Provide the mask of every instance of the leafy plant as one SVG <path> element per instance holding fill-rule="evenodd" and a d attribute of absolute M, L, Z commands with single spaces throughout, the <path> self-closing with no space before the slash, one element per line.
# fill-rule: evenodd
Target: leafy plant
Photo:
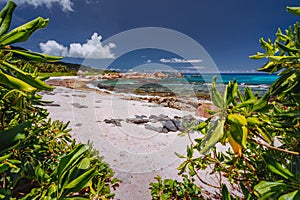
<path fill-rule="evenodd" d="M 162 180 L 160 176 L 158 176 L 155 178 L 157 181 L 157 183 L 150 183 L 150 185 L 152 189 L 151 193 L 154 200 L 158 200 L 179 199 L 183 199 L 187 200 L 189 199 L 194 200 L 203 199 L 201 192 L 201 190 L 197 185 L 193 183 L 193 180 L 191 180 L 186 176 L 184 176 L 183 182 L 175 181 L 177 180 L 168 179 Z"/>
<path fill-rule="evenodd" d="M 33 71 L 32 65 L 27 63 L 22 66 L 17 58 L 20 56 L 32 60 L 52 62 L 62 58 L 33 52 L 18 48 L 12 48 L 8 45 L 20 42 L 25 41 L 31 36 L 33 32 L 47 26 L 49 20 L 39 17 L 27 23 L 8 32 L 13 12 L 16 6 L 15 2 L 9 1 L 0 13 L 0 94 L 1 98 L 0 103 L 0 140 L 1 144 L 0 149 L 0 199 L 111 199 L 114 195 L 111 190 L 118 186 L 118 180 L 113 178 L 113 172 L 98 154 L 98 152 L 89 145 L 76 144 L 69 134 L 68 123 L 67 124 L 49 119 L 47 110 L 40 106 L 46 102 L 41 100 L 42 97 L 37 92 L 44 90 L 52 90 L 54 89 L 43 81 L 48 77 L 40 77 L 36 67 Z"/>
<path fill-rule="evenodd" d="M 300 93 L 300 27 L 297 22 L 293 28 L 289 27 L 284 33 L 278 28 L 275 41 L 260 39 L 260 43 L 265 52 L 259 52 L 249 58 L 256 59 L 267 58 L 269 62 L 257 70 L 272 73 L 277 73 L 279 77 L 264 95 L 260 97 L 249 88 L 240 91 L 236 81 L 229 82 L 223 94 L 217 90 L 215 77 L 212 82 L 211 94 L 212 102 L 218 109 L 210 111 L 211 117 L 195 127 L 191 127 L 190 131 L 197 131 L 202 134 L 188 146 L 186 155 L 177 155 L 181 158 L 186 160 L 178 167 L 179 175 L 189 174 L 189 180 L 195 184 L 194 178 L 212 187 L 219 188 L 224 199 L 234 199 L 222 181 L 217 185 L 211 185 L 198 175 L 199 170 L 208 170 L 209 165 L 212 169 L 212 173 L 218 173 L 221 180 L 227 179 L 242 193 L 241 197 L 249 199 L 300 199 L 300 193 L 300 147 L 300 125 Z M 231 147 L 225 152 L 217 152 L 216 147 L 217 142 Z M 300 15 L 300 7 L 286 7 L 289 12 Z M 152 186 L 152 198 L 157 194 L 157 190 Z M 160 192 L 161 196 L 166 192 Z"/>

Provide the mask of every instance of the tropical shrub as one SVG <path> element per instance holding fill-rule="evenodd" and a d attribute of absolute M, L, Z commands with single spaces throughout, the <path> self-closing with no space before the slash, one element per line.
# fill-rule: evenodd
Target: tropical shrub
<path fill-rule="evenodd" d="M 31 66 L 25 64 L 21 69 L 16 65 L 20 63 L 16 55 L 39 61 L 48 62 L 54 62 L 62 58 L 28 51 L 23 49 L 11 48 L 10 45 L 19 42 L 26 41 L 34 31 L 46 27 L 48 20 L 39 17 L 29 22 L 10 31 L 9 28 L 13 12 L 16 6 L 15 2 L 9 1 L 0 13 L 0 132 L 0 199 L 95 199 L 108 199 L 114 196 L 111 189 L 117 186 L 118 180 L 113 178 L 114 173 L 98 154 L 98 152 L 90 145 L 78 144 L 71 138 L 67 124 L 49 119 L 47 110 L 41 106 L 46 102 L 41 100 L 41 97 L 38 92 L 45 90 L 52 90 L 54 89 L 43 81 L 48 77 L 39 77 L 37 70 L 33 70 Z"/>
<path fill-rule="evenodd" d="M 279 78 L 272 84 L 264 96 L 260 97 L 248 88 L 241 92 L 236 81 L 229 82 L 223 94 L 216 89 L 216 79 L 212 83 L 211 94 L 213 104 L 219 109 L 210 111 L 211 117 L 204 122 L 195 127 L 191 127 L 190 130 L 197 130 L 200 134 L 187 149 L 187 154 L 178 156 L 184 159 L 183 163 L 178 167 L 179 175 L 188 176 L 194 187 L 199 182 L 209 184 L 198 175 L 199 170 L 208 170 L 208 166 L 212 167 L 212 172 L 226 178 L 235 188 L 241 192 L 241 198 L 250 199 L 300 199 L 300 106 L 300 27 L 297 22 L 293 27 L 289 27 L 284 33 L 278 28 L 275 41 L 259 39 L 264 52 L 259 52 L 250 58 L 255 59 L 267 58 L 267 64 L 257 70 L 272 73 L 277 73 Z M 169 182 L 159 180 L 160 188 L 169 188 L 162 190 L 157 190 L 157 183 L 151 183 L 152 199 L 195 199 L 189 195 L 182 197 L 178 195 L 171 198 L 165 198 L 171 188 Z M 219 184 L 212 186 L 219 189 L 223 199 L 235 199 L 221 180 Z M 219 152 L 215 149 L 217 143 L 230 146 L 226 152 Z M 288 11 L 294 14 L 300 15 L 300 7 L 287 7 Z M 187 186 L 186 181 L 179 183 Z"/>

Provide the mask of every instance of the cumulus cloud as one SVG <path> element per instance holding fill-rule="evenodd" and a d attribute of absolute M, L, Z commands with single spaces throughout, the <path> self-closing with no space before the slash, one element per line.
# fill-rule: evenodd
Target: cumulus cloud
<path fill-rule="evenodd" d="M 62 45 L 53 40 L 50 40 L 45 43 L 40 43 L 40 48 L 44 54 L 45 53 L 51 55 L 53 55 L 66 56 L 67 54 L 68 49 Z"/>
<path fill-rule="evenodd" d="M 163 58 L 159 60 L 161 61 L 159 62 L 166 63 L 199 63 L 203 61 L 199 59 L 187 59 L 173 58 L 169 59 Z"/>
<path fill-rule="evenodd" d="M 41 6 L 45 6 L 49 8 L 51 8 L 53 4 L 57 4 L 60 5 L 63 11 L 73 11 L 72 7 L 73 5 L 72 1 L 70 0 L 14 0 L 14 1 L 17 5 L 21 5 L 25 4 L 27 5 L 31 5 L 35 7 Z M 0 2 L 7 2 L 7 0 L 0 0 Z"/>
<path fill-rule="evenodd" d="M 112 49 L 116 47 L 115 43 L 110 43 L 106 45 L 102 44 L 102 36 L 97 34 L 95 32 L 87 42 L 83 44 L 77 43 L 71 43 L 68 48 L 60 44 L 53 40 L 50 40 L 45 43 L 40 43 L 40 48 L 42 52 L 48 54 L 53 55 L 57 55 L 65 57 L 81 58 L 88 59 L 110 59 L 115 58 L 115 56 L 112 52 Z"/>

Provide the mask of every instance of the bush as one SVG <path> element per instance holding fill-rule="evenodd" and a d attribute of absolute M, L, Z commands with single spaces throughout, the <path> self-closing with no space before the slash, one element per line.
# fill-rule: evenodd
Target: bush
<path fill-rule="evenodd" d="M 190 180 L 179 183 L 185 187 L 192 183 L 198 194 L 199 190 L 194 179 L 206 183 L 198 174 L 198 170 L 203 170 L 210 166 L 212 167 L 212 172 L 222 175 L 243 194 L 240 198 L 251 199 L 300 199 L 300 193 L 300 103 L 300 61 L 299 57 L 300 47 L 300 27 L 297 22 L 293 27 L 289 27 L 284 33 L 278 28 L 275 41 L 260 39 L 260 43 L 265 52 L 259 52 L 250 58 L 255 59 L 267 58 L 268 62 L 258 70 L 271 73 L 278 73 L 279 78 L 272 84 L 264 96 L 260 97 L 252 92 L 250 88 L 245 88 L 244 92 L 240 91 L 236 81 L 229 82 L 223 95 L 216 88 L 216 79 L 212 83 L 212 102 L 218 109 L 211 112 L 212 116 L 204 122 L 197 126 L 190 129 L 199 131 L 203 135 L 187 148 L 187 154 L 178 156 L 186 160 L 178 168 L 179 174 Z M 157 183 L 151 183 L 152 199 L 163 199 L 170 192 L 166 190 L 157 189 Z M 223 199 L 235 199 L 228 191 L 226 185 L 220 180 L 220 184 L 214 187 L 219 188 Z M 215 146 L 218 143 L 232 146 L 225 152 L 217 152 Z M 161 184 L 160 188 L 170 188 L 169 182 L 158 179 Z M 300 14 L 300 7 L 286 9 L 295 14 Z M 178 195 L 169 199 L 194 199 L 189 195 L 182 197 Z"/>
<path fill-rule="evenodd" d="M 50 56 L 21 49 L 12 49 L 9 45 L 15 43 L 25 41 L 29 38 L 34 31 L 46 27 L 49 20 L 39 17 L 27 23 L 8 32 L 13 12 L 16 6 L 15 2 L 9 1 L 0 13 L 0 94 L 1 98 L 0 103 L 0 159 L 0 199 L 64 199 L 69 198 L 92 199 L 111 199 L 114 195 L 111 190 L 118 186 L 118 180 L 113 178 L 114 173 L 98 154 L 98 152 L 89 144 L 76 144 L 69 134 L 68 123 L 64 124 L 59 121 L 54 121 L 47 119 L 48 115 L 47 110 L 40 106 L 46 103 L 41 100 L 41 96 L 37 93 L 43 90 L 52 90 L 53 88 L 45 83 L 38 76 L 37 71 L 25 65 L 21 71 L 15 64 L 18 62 L 15 55 L 20 55 L 38 61 L 53 62 L 61 59 L 61 57 Z"/>

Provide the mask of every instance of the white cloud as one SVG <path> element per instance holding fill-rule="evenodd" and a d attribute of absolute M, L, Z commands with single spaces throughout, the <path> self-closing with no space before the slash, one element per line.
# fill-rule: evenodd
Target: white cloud
<path fill-rule="evenodd" d="M 66 56 L 68 49 L 62 45 L 53 40 L 50 40 L 45 43 L 40 43 L 40 48 L 44 54 L 45 53 L 51 55 Z"/>
<path fill-rule="evenodd" d="M 150 63 L 153 61 L 150 59 L 149 59 L 145 62 Z"/>
<path fill-rule="evenodd" d="M 203 61 L 199 59 L 190 59 L 186 60 L 188 59 L 173 58 L 169 59 L 163 58 L 159 60 L 163 63 L 199 63 Z"/>
<path fill-rule="evenodd" d="M 51 8 L 53 4 L 57 4 L 61 6 L 63 11 L 73 11 L 72 7 L 73 5 L 72 1 L 70 0 L 14 0 L 14 2 L 18 5 L 22 5 L 24 4 L 31 5 L 35 7 L 41 6 L 45 6 L 49 8 Z M 7 0 L 0 0 L 0 2 L 7 2 Z"/>
<path fill-rule="evenodd" d="M 103 45 L 101 39 L 102 41 L 102 36 L 97 34 L 95 32 L 87 42 L 83 44 L 77 43 L 71 43 L 69 47 L 65 47 L 62 45 L 53 40 L 50 40 L 45 43 L 40 43 L 40 48 L 42 52 L 48 54 L 53 55 L 57 55 L 67 57 L 79 58 L 90 59 L 110 59 L 115 58 L 115 56 L 112 52 L 111 50 L 117 46 L 113 43 L 110 43 L 106 45 Z"/>

